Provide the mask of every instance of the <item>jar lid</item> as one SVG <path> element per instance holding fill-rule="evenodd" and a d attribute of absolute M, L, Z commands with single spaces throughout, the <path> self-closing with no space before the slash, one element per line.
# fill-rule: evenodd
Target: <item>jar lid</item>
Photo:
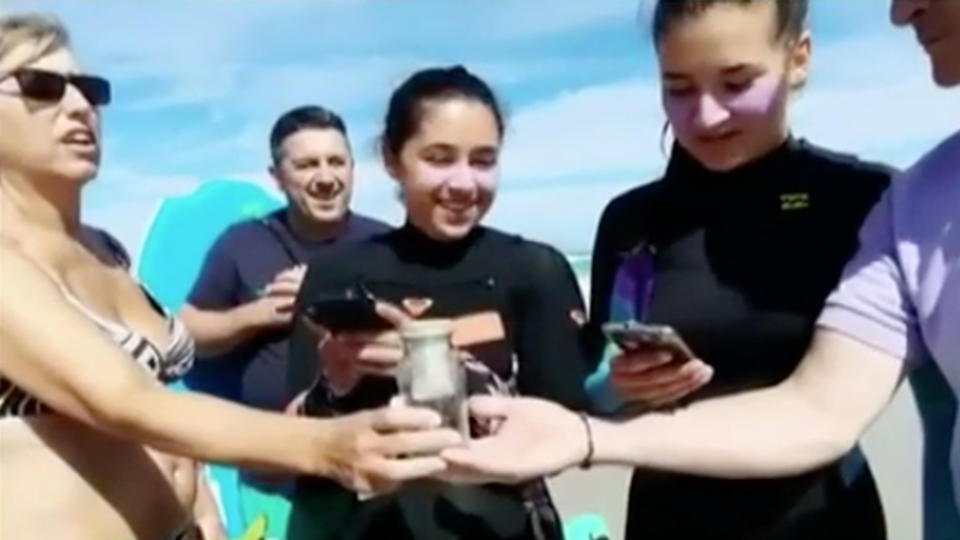
<path fill-rule="evenodd" d="M 453 332 L 453 323 L 452 319 L 433 318 L 431 319 L 418 319 L 409 321 L 400 326 L 399 333 L 403 339 L 417 339 L 450 336 Z"/>

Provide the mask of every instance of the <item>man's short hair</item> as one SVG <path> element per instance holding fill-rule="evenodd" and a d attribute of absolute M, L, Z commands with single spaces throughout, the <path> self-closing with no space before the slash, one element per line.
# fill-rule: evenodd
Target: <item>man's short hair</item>
<path fill-rule="evenodd" d="M 275 164 L 279 163 L 283 156 L 281 148 L 283 143 L 289 136 L 306 129 L 332 129 L 341 133 L 345 138 L 349 138 L 345 124 L 340 116 L 334 112 L 323 107 L 310 105 L 295 108 L 280 116 L 273 126 L 270 136 L 270 149 L 272 158 Z"/>

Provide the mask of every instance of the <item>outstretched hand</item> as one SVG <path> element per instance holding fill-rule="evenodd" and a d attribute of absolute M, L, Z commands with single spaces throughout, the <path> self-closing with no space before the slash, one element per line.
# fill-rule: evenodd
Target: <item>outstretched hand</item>
<path fill-rule="evenodd" d="M 325 465 L 324 475 L 337 481 L 349 489 L 365 495 L 379 494 L 391 491 L 407 480 L 439 475 L 448 467 L 439 454 L 442 450 L 461 443 L 462 439 L 457 432 L 441 427 L 441 419 L 434 411 L 395 405 L 326 420 L 330 427 L 322 447 Z"/>
<path fill-rule="evenodd" d="M 519 398 L 480 396 L 472 398 L 469 405 L 472 416 L 482 422 L 488 422 L 495 426 L 492 436 L 470 441 L 467 445 L 445 449 L 441 455 L 448 464 L 448 469 L 441 477 L 451 482 L 468 483 L 516 483 L 557 473 L 578 463 L 586 457 L 589 446 L 586 427 L 578 415 L 552 402 L 534 398 Z"/>

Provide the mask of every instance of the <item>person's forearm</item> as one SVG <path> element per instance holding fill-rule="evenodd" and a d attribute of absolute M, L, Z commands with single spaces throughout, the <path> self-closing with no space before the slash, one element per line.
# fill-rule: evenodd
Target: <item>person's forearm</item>
<path fill-rule="evenodd" d="M 650 413 L 622 423 L 617 423 L 598 420 L 593 422 L 597 462 L 729 478 L 785 476 L 807 472 L 838 459 L 856 443 L 860 433 L 855 427 L 839 425 L 826 409 L 818 407 L 793 388 L 789 381 L 777 387 L 699 402 L 674 412 Z"/>
<path fill-rule="evenodd" d="M 188 328 L 196 343 L 198 357 L 209 357 L 224 354 L 236 348 L 256 335 L 258 329 L 247 315 L 247 305 L 242 305 L 231 309 L 220 311 L 204 310 L 191 306 L 186 306 L 180 314 L 181 318 Z"/>
<path fill-rule="evenodd" d="M 791 376 L 777 386 L 698 402 L 673 412 L 651 413 L 618 425 L 596 421 L 596 445 L 598 461 L 721 477 L 771 477 L 803 473 L 835 461 L 852 448 L 892 398 L 905 373 L 901 359 L 836 332 L 818 329 L 809 351 Z"/>
<path fill-rule="evenodd" d="M 210 462 L 231 464 L 242 467 L 282 470 L 311 475 L 323 475 L 325 470 L 324 450 L 333 435 L 329 421 L 264 412 L 197 393 L 176 393 L 159 387 L 138 390 L 139 395 L 126 398 L 124 406 L 114 407 L 104 406 L 93 409 L 111 412 L 94 415 L 95 423 L 106 430 L 141 442 L 162 451 Z"/>

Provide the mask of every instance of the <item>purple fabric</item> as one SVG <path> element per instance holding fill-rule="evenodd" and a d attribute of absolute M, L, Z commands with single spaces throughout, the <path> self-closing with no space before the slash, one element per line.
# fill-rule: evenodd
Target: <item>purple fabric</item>
<path fill-rule="evenodd" d="M 616 271 L 610 302 L 609 321 L 626 321 L 630 320 L 645 321 L 648 315 L 655 285 L 655 249 L 645 242 L 636 247 L 632 252 L 623 255 L 623 259 Z M 610 413 L 620 410 L 627 403 L 612 386 L 610 378 L 610 357 L 616 349 L 611 343 L 605 347 L 603 359 L 596 370 L 585 380 L 585 387 L 595 410 Z"/>
<path fill-rule="evenodd" d="M 867 220 L 861 232 L 861 250 L 849 263 L 838 287 L 828 300 L 818 325 L 842 333 L 916 366 L 931 361 L 937 364 L 955 395 L 960 395 L 960 133 L 957 133 L 931 152 L 895 182 Z M 955 494 L 960 492 L 960 430 L 955 424 L 951 455 Z"/>
<path fill-rule="evenodd" d="M 609 321 L 623 321 L 630 320 L 643 321 L 647 316 L 653 292 L 655 269 L 653 248 L 646 244 L 642 244 L 633 253 L 627 254 L 616 272 L 610 306 Z"/>

